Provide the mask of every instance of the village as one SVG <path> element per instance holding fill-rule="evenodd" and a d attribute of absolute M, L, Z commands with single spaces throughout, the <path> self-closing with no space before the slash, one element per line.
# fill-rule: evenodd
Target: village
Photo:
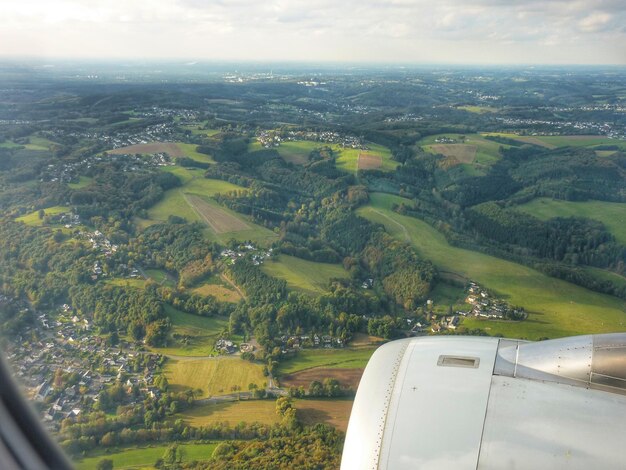
<path fill-rule="evenodd" d="M 48 428 L 58 430 L 63 419 L 77 417 L 83 412 L 89 412 L 94 404 L 98 402 L 100 393 L 108 386 L 116 382 L 133 391 L 131 404 L 159 396 L 161 391 L 155 384 L 155 377 L 164 361 L 163 356 L 143 351 L 140 345 L 120 339 L 115 346 L 94 332 L 90 321 L 79 315 L 67 304 L 60 306 L 57 311 L 44 313 L 36 312 L 25 302 L 3 296 L 0 302 L 17 302 L 23 311 L 30 311 L 37 317 L 34 325 L 25 327 L 19 335 L 5 345 L 6 354 L 20 382 L 24 386 L 29 397 L 35 401 Z"/>
<path fill-rule="evenodd" d="M 256 139 L 264 148 L 272 148 L 279 147 L 281 142 L 294 141 L 313 141 L 333 144 L 337 144 L 344 148 L 348 148 L 366 150 L 368 149 L 363 140 L 357 137 L 345 135 L 336 132 L 328 131 L 323 132 L 305 131 L 294 131 L 292 130 L 283 132 L 279 131 L 273 131 L 261 130 L 257 132 Z"/>

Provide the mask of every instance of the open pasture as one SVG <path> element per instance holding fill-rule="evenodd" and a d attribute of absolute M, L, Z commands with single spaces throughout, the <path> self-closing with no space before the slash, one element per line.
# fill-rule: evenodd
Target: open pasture
<path fill-rule="evenodd" d="M 228 319 L 220 317 L 207 317 L 186 313 L 166 304 L 164 308 L 172 324 L 172 329 L 169 337 L 167 346 L 159 348 L 151 348 L 160 353 L 178 356 L 186 356 L 191 357 L 215 355 L 214 347 L 215 341 L 224 333 L 228 326 Z"/>
<path fill-rule="evenodd" d="M 324 291 L 332 278 L 344 278 L 348 277 L 348 272 L 339 264 L 321 263 L 305 260 L 291 256 L 285 255 L 280 255 L 277 261 L 269 260 L 265 261 L 262 267 L 263 271 L 271 276 L 283 279 L 287 282 L 288 288 L 309 293 L 319 293 Z"/>
<path fill-rule="evenodd" d="M 251 363 L 236 357 L 217 357 L 213 358 L 186 358 L 170 359 L 165 367 L 165 374 L 173 391 L 195 390 L 199 389 L 202 391 L 197 398 L 229 394 L 233 393 L 234 387 L 238 387 L 240 391 L 247 391 L 249 384 L 254 383 L 260 388 L 264 388 L 267 378 L 263 375 L 261 365 Z"/>
<path fill-rule="evenodd" d="M 536 198 L 522 205 L 517 206 L 516 209 L 536 217 L 542 220 L 546 220 L 557 217 L 582 217 L 596 220 L 604 224 L 607 228 L 619 242 L 626 244 L 626 203 L 621 203 L 601 201 L 572 201 L 556 200 L 548 198 Z"/>
<path fill-rule="evenodd" d="M 95 451 L 89 452 L 87 456 L 76 462 L 76 466 L 77 470 L 95 470 L 100 460 L 105 459 L 109 459 L 113 461 L 113 468 L 117 470 L 132 470 L 149 468 L 150 469 L 154 468 L 154 463 L 163 456 L 170 444 L 164 444 L 152 445 L 144 447 L 119 447 L 108 449 L 99 449 Z M 209 460 L 218 442 L 214 443 L 193 443 L 179 444 L 179 449 L 184 449 L 184 455 L 182 462 Z"/>
<path fill-rule="evenodd" d="M 395 213 L 391 209 L 392 203 L 411 202 L 400 197 L 374 193 L 371 197 L 371 205 L 358 209 L 359 214 L 372 221 L 383 224 L 392 236 L 410 242 L 424 258 L 432 260 L 439 269 L 457 274 L 480 283 L 511 304 L 523 306 L 529 313 L 529 318 L 521 322 L 477 320 L 472 318 L 464 320 L 463 326 L 483 329 L 491 334 L 501 334 L 511 337 L 534 339 L 592 333 L 623 331 L 626 326 L 626 303 L 614 297 L 594 292 L 558 279 L 549 277 L 528 267 L 477 252 L 451 246 L 440 232 L 421 220 Z"/>
<path fill-rule="evenodd" d="M 185 199 L 202 220 L 207 223 L 212 230 L 217 234 L 246 230 L 251 227 L 241 219 L 225 211 L 216 204 L 212 204 L 201 197 L 194 195 L 184 195 Z"/>
<path fill-rule="evenodd" d="M 293 357 L 280 362 L 278 368 L 277 375 L 283 376 L 315 368 L 338 369 L 363 369 L 374 352 L 377 347 L 361 347 L 357 348 L 327 349 L 305 349 L 301 350 Z"/>

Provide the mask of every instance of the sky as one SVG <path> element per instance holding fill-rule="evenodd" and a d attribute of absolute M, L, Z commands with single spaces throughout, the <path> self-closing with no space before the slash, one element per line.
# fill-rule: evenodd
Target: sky
<path fill-rule="evenodd" d="M 0 57 L 142 59 L 179 59 L 192 60 L 425 63 L 492 64 L 626 64 L 626 0 L 166 0 L 0 0 Z"/>

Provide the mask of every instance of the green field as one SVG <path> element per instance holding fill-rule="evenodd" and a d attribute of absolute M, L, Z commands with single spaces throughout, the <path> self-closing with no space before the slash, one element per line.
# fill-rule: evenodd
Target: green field
<path fill-rule="evenodd" d="M 95 469 L 99 461 L 106 458 L 113 460 L 113 469 L 125 469 L 129 470 L 134 469 L 148 468 L 152 469 L 155 462 L 162 457 L 170 444 L 164 444 L 140 448 L 136 447 L 114 448 L 89 453 L 89 456 L 82 459 L 76 462 L 76 466 L 77 470 L 91 470 Z M 196 460 L 208 460 L 211 456 L 218 442 L 205 444 L 180 444 L 179 448 L 183 448 L 185 452 L 183 462 L 188 462 Z"/>
<path fill-rule="evenodd" d="M 216 275 L 210 277 L 192 289 L 192 292 L 204 296 L 213 296 L 219 301 L 235 303 L 242 299 L 241 295 L 227 282 L 223 279 Z"/>
<path fill-rule="evenodd" d="M 215 342 L 228 327 L 228 319 L 219 317 L 207 317 L 186 313 L 176 309 L 169 305 L 165 304 L 164 308 L 172 324 L 172 329 L 167 347 L 157 348 L 152 348 L 158 352 L 164 354 L 180 356 L 207 356 L 215 354 L 214 347 Z"/>
<path fill-rule="evenodd" d="M 336 162 L 336 168 L 351 172 L 357 172 L 358 158 L 363 151 L 373 155 L 379 155 L 382 159 L 382 166 L 378 169 L 385 171 L 393 171 L 400 164 L 391 159 L 391 153 L 389 149 L 383 146 L 376 144 L 368 143 L 367 146 L 370 150 L 364 151 L 359 149 L 343 148 L 336 144 L 331 146 L 338 155 Z"/>
<path fill-rule="evenodd" d="M 128 287 L 140 289 L 144 288 L 146 284 L 146 280 L 142 278 L 113 278 L 111 279 L 107 279 L 105 282 L 110 285 L 121 287 Z"/>
<path fill-rule="evenodd" d="M 25 215 L 16 218 L 17 221 L 21 221 L 28 225 L 35 226 L 39 226 L 43 225 L 43 220 L 39 218 L 39 211 L 37 210 Z M 66 206 L 53 206 L 44 209 L 45 214 L 50 216 L 57 215 L 70 211 L 70 208 Z"/>
<path fill-rule="evenodd" d="M 546 220 L 556 217 L 582 217 L 596 220 L 604 224 L 607 228 L 615 237 L 621 243 L 626 244 L 626 203 L 617 203 L 601 201 L 585 201 L 578 202 L 558 200 L 546 198 L 537 198 L 525 204 L 515 207 L 542 220 Z"/>
<path fill-rule="evenodd" d="M 293 374 L 293 373 L 317 367 L 330 368 L 364 368 L 377 347 L 360 347 L 358 348 L 328 349 L 305 349 L 298 351 L 297 355 L 289 359 L 280 362 L 278 368 L 277 375 Z"/>
<path fill-rule="evenodd" d="M 371 204 L 358 210 L 359 214 L 375 222 L 383 224 L 391 235 L 411 242 L 421 255 L 433 261 L 440 269 L 455 273 L 480 283 L 511 303 L 525 307 L 530 314 L 528 319 L 522 322 L 488 321 L 466 318 L 464 325 L 471 328 L 479 327 L 493 334 L 502 334 L 506 336 L 533 339 L 591 333 L 623 331 L 626 324 L 626 303 L 616 298 L 597 293 L 545 275 L 524 266 L 480 253 L 450 246 L 442 234 L 426 223 L 418 219 L 400 215 L 391 210 L 391 203 L 408 202 L 400 197 L 375 193 L 371 195 Z"/>
<path fill-rule="evenodd" d="M 192 407 L 178 414 L 176 417 L 181 419 L 188 425 L 196 427 L 209 425 L 222 422 L 228 422 L 232 427 L 241 422 L 257 422 L 270 425 L 279 422 L 279 417 L 276 413 L 276 405 L 274 400 L 245 400 L 243 401 L 237 401 L 221 403 L 204 404 Z M 247 386 L 243 391 L 248 391 Z"/>
<path fill-rule="evenodd" d="M 79 176 L 79 181 L 76 183 L 69 183 L 68 186 L 72 189 L 80 189 L 88 186 L 92 183 L 93 179 L 94 178 L 83 176 Z"/>
<path fill-rule="evenodd" d="M 237 357 L 221 357 L 217 358 L 187 359 L 170 359 L 165 368 L 165 374 L 173 391 L 180 391 L 188 389 L 194 390 L 199 389 L 203 391 L 197 398 L 234 393 L 231 387 L 238 386 L 243 391 L 248 391 L 248 385 L 253 382 L 260 388 L 264 388 L 267 380 L 263 374 L 261 365 L 252 363 Z"/>
<path fill-rule="evenodd" d="M 267 260 L 262 267 L 263 271 L 271 276 L 283 279 L 287 282 L 288 288 L 303 291 L 310 293 L 318 293 L 326 290 L 332 278 L 348 278 L 348 272 L 339 264 L 320 263 L 306 260 L 286 255 L 280 255 L 277 261 Z"/>
<path fill-rule="evenodd" d="M 182 217 L 191 222 L 195 221 L 206 222 L 197 209 L 192 205 L 193 199 L 188 196 L 199 196 L 214 209 L 213 215 L 222 213 L 225 217 L 231 217 L 245 223 L 246 228 L 221 233 L 217 233 L 209 227 L 205 231 L 206 236 L 211 240 L 225 243 L 232 239 L 243 241 L 249 240 L 264 246 L 271 244 L 277 237 L 275 233 L 268 229 L 252 222 L 246 217 L 216 203 L 212 197 L 219 193 L 224 193 L 235 190 L 244 190 L 245 188 L 220 180 L 204 178 L 201 172 L 174 166 L 175 167 L 166 167 L 165 171 L 171 172 L 179 177 L 184 186 L 166 191 L 162 199 L 146 211 L 150 220 L 137 220 L 142 228 L 153 223 L 166 221 L 170 215 Z"/>
<path fill-rule="evenodd" d="M 170 287 L 175 287 L 176 284 L 174 279 L 164 271 L 159 269 L 146 269 L 145 271 L 148 277 L 158 284 L 163 285 Z"/>
<path fill-rule="evenodd" d="M 559 136 L 541 136 L 543 135 L 529 136 L 520 135 L 509 133 L 486 133 L 482 135 L 496 135 L 516 140 L 522 143 L 527 143 L 542 146 L 548 148 L 554 148 L 567 146 L 576 147 L 591 147 L 599 145 L 618 145 L 622 150 L 626 150 L 626 141 L 611 139 L 607 137 L 598 135 L 581 135 Z"/>
<path fill-rule="evenodd" d="M 312 141 L 286 141 L 281 143 L 279 147 L 276 149 L 284 160 L 296 164 L 304 164 L 308 162 L 308 157 L 312 150 L 323 147 L 325 143 Z"/>
<path fill-rule="evenodd" d="M 176 144 L 183 152 L 186 156 L 192 159 L 200 162 L 209 163 L 216 163 L 211 156 L 195 151 L 198 146 L 197 144 L 192 144 L 186 143 L 176 142 Z"/>
<path fill-rule="evenodd" d="M 426 137 L 418 143 L 425 151 L 432 153 L 437 153 L 433 147 L 439 145 L 447 145 L 445 144 L 438 144 L 436 140 L 443 137 L 456 140 L 455 144 L 463 144 L 476 147 L 476 151 L 472 166 L 480 168 L 494 163 L 500 159 L 500 155 L 499 151 L 500 147 L 507 147 L 509 146 L 485 139 L 479 134 L 460 134 L 448 133 L 446 134 L 439 134 Z"/>

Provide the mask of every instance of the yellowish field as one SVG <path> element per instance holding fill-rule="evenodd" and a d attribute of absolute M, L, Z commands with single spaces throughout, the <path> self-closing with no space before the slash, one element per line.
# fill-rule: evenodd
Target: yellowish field
<path fill-rule="evenodd" d="M 246 230 L 250 228 L 243 220 L 232 215 L 222 209 L 217 205 L 211 204 L 201 197 L 193 195 L 184 195 L 185 199 L 202 220 L 207 223 L 212 230 L 217 234 Z"/>
<path fill-rule="evenodd" d="M 198 405 L 176 415 L 188 425 L 196 427 L 209 425 L 221 422 L 227 422 L 232 426 L 242 422 L 257 422 L 270 425 L 279 422 L 279 417 L 276 413 L 276 406 L 274 400 L 247 400 L 232 402 Z"/>
<path fill-rule="evenodd" d="M 308 399 L 304 400 L 297 400 L 295 403 L 298 418 L 306 425 L 313 425 L 317 423 L 324 423 L 329 424 L 343 431 L 346 431 L 353 403 L 351 399 L 335 400 L 325 399 L 311 400 Z"/>
<path fill-rule="evenodd" d="M 225 286 L 220 284 L 208 283 L 203 283 L 191 291 L 195 293 L 204 296 L 213 296 L 218 300 L 224 302 L 230 302 L 235 303 L 242 299 L 238 292 Z"/>
<path fill-rule="evenodd" d="M 39 211 L 35 211 L 15 219 L 18 221 L 24 222 L 25 224 L 33 226 L 40 226 L 43 224 L 43 220 L 39 218 Z M 66 206 L 52 206 L 44 209 L 44 214 L 50 216 L 62 214 L 70 211 L 70 208 Z"/>
<path fill-rule="evenodd" d="M 233 393 L 232 387 L 239 386 L 241 391 L 247 391 L 249 383 L 255 383 L 260 388 L 264 388 L 267 379 L 262 375 L 262 367 L 236 357 L 218 357 L 220 358 L 184 359 L 170 359 L 165 368 L 165 374 L 173 391 L 179 391 L 190 389 L 194 390 L 198 389 L 202 390 L 200 396 L 204 397 L 220 395 Z"/>

